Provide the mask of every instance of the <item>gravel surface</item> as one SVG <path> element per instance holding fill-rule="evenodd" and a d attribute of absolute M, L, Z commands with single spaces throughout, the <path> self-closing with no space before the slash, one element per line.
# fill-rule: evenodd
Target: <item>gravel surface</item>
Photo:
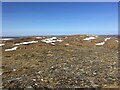
<path fill-rule="evenodd" d="M 6 44 L 0 47 L 2 47 L 2 72 L 1 72 L 3 83 L 2 87 L 5 88 L 33 88 L 31 89 L 41 88 L 45 89 L 52 88 L 118 88 L 119 77 L 118 70 L 118 38 L 112 37 L 109 40 L 105 39 L 110 37 L 97 36 L 77 35 L 73 35 L 75 36 L 53 37 L 26 37 L 9 40 L 3 40 L 3 44 Z M 96 43 L 100 43 L 101 42 L 105 42 L 105 44 L 103 45 L 96 45 Z M 22 44 L 20 43 L 26 42 L 30 42 L 30 41 L 35 43 Z M 17 47 L 16 50 L 11 50 L 11 48 Z M 6 51 L 6 49 L 10 49 L 11 51 Z"/>

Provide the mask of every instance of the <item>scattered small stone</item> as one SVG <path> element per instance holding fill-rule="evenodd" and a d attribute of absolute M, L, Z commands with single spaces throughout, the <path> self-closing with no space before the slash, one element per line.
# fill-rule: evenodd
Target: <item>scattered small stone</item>
<path fill-rule="evenodd" d="M 31 79 L 34 81 L 36 81 L 36 79 Z"/>
<path fill-rule="evenodd" d="M 51 43 L 51 45 L 55 45 L 55 43 Z"/>
<path fill-rule="evenodd" d="M 38 74 L 41 74 L 42 72 L 43 71 L 39 71 Z"/>
<path fill-rule="evenodd" d="M 98 73 L 94 72 L 93 71 L 93 75 L 96 75 Z"/>
<path fill-rule="evenodd" d="M 69 46 L 69 44 L 64 44 L 67 46 Z"/>
<path fill-rule="evenodd" d="M 13 69 L 13 71 L 16 71 L 16 69 Z"/>
<path fill-rule="evenodd" d="M 44 79 L 41 79 L 41 81 L 44 81 Z"/>
<path fill-rule="evenodd" d="M 39 84 L 35 83 L 36 86 Z"/>
<path fill-rule="evenodd" d="M 18 50 L 17 52 L 3 52 L 3 58 L 2 56 L 4 66 L 3 69 L 3 73 L 4 74 L 0 73 L 2 75 L 3 79 L 3 87 L 6 88 L 13 87 L 11 88 L 24 87 L 32 88 L 43 87 L 47 88 L 51 87 L 53 88 L 60 87 L 78 87 L 83 88 L 100 87 L 100 88 L 104 87 L 104 83 L 108 87 L 111 85 L 115 86 L 115 84 L 113 84 L 118 82 L 118 73 L 117 75 L 118 69 L 118 52 L 117 43 L 115 43 L 115 38 L 112 38 L 107 44 L 105 41 L 109 40 L 110 39 L 103 40 L 106 43 L 104 46 L 97 47 L 95 46 L 96 42 L 101 42 L 102 39 L 106 39 L 104 37 L 102 38 L 97 38 L 94 36 L 96 39 L 89 42 L 83 40 L 85 36 L 82 37 L 78 36 L 73 37 L 69 35 L 65 41 L 65 38 L 63 37 L 64 42 L 62 43 L 58 43 L 62 41 L 62 38 L 58 37 L 52 37 L 51 39 L 47 37 L 44 38 L 46 39 L 50 39 L 50 41 L 53 40 L 53 42 L 48 44 L 45 44 L 41 42 L 39 42 L 39 44 L 26 45 L 28 46 L 22 45 L 18 47 L 23 48 Z M 5 48 L 9 48 L 8 42 L 4 42 L 6 46 L 1 49 L 4 50 Z M 9 44 L 17 42 L 18 43 L 22 42 L 23 41 L 16 42 L 18 41 L 14 41 Z M 22 79 L 17 78 L 15 77 L 20 77 L 18 76 L 22 77 Z M 27 42 L 28 40 L 26 39 L 22 39 Z M 56 45 L 57 46 L 52 46 L 52 43 Z M 80 43 L 82 46 L 77 45 Z M 110 44 L 111 48 L 109 48 L 109 44 Z M 35 36 L 32 40 L 33 40 L 35 39 Z M 44 40 L 43 38 L 39 40 Z M 67 45 L 69 46 L 65 46 L 65 44 Z M 91 44 L 92 42 L 93 46 Z M 29 81 L 32 80 L 32 82 Z M 111 41 L 114 40 L 113 42 Z"/>
<path fill-rule="evenodd" d="M 54 69 L 54 66 L 52 66 L 51 69 Z"/>

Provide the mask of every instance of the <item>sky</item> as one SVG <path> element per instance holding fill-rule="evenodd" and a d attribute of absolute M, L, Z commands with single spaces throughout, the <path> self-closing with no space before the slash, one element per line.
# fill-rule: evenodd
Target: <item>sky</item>
<path fill-rule="evenodd" d="M 37 35 L 35 36 L 44 35 L 67 35 L 84 34 L 88 34 L 105 35 L 109 35 L 118 34 L 118 3 L 116 2 L 3 2 L 2 5 L 2 30 L 3 36 L 25 36 L 32 35 L 30 36 Z"/>

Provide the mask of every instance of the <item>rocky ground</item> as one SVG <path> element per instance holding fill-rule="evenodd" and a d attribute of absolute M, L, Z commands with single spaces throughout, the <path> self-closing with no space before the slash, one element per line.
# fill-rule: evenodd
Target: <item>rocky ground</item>
<path fill-rule="evenodd" d="M 33 89 L 40 88 L 118 88 L 119 84 L 118 63 L 118 39 L 117 37 L 113 37 L 89 35 L 72 35 L 74 36 L 70 36 L 48 37 L 34 37 L 36 36 L 30 37 L 25 37 L 7 40 L 2 39 L 2 44 L 0 44 L 0 48 L 2 48 L 2 70 L 0 74 L 2 75 L 2 83 L 3 81 L 2 87 L 5 88 L 35 88 Z"/>

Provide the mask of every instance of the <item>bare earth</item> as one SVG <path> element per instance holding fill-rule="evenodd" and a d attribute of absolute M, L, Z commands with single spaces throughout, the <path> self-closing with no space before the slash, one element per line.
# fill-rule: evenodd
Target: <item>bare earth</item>
<path fill-rule="evenodd" d="M 97 36 L 87 35 L 75 35 L 71 36 L 49 37 L 26 37 L 8 40 L 3 40 L 2 43 L 6 45 L 0 46 L 0 49 L 2 46 L 2 70 L 1 72 L 3 85 L 1 86 L 4 88 L 34 88 L 34 89 L 42 87 L 51 88 L 118 88 L 118 81 L 119 83 L 118 76 L 119 76 L 118 71 L 118 38 L 114 37 Z M 26 43 L 28 42 L 32 42 L 30 43 Z M 89 38 L 92 37 L 91 39 Z"/>

